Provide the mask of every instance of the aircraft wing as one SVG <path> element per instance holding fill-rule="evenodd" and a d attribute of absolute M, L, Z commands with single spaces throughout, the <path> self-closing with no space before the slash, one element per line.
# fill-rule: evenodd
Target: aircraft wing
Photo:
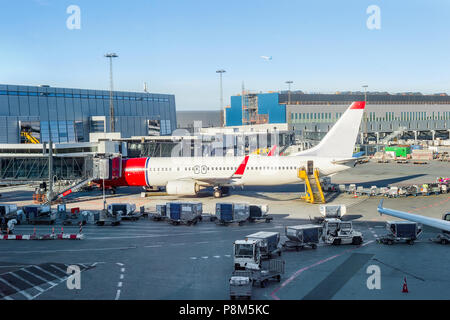
<path fill-rule="evenodd" d="M 248 162 L 249 156 L 247 155 L 234 173 L 230 176 L 223 176 L 211 177 L 212 176 L 205 177 L 199 176 L 185 177 L 178 180 L 187 180 L 199 182 L 201 184 L 214 186 L 219 185 L 219 186 L 228 185 L 239 185 L 239 179 L 241 179 L 245 171 Z"/>
<path fill-rule="evenodd" d="M 403 219 L 414 222 L 420 223 L 431 227 L 450 232 L 450 221 L 443 220 L 424 216 L 405 212 L 386 208 L 383 208 L 383 200 L 381 200 L 377 210 L 380 214 L 380 215 L 384 214 Z"/>
<path fill-rule="evenodd" d="M 332 161 L 333 164 L 337 164 L 348 165 L 357 161 L 362 158 L 355 158 L 357 157 L 353 158 L 354 157 L 350 158 L 337 160 Z"/>

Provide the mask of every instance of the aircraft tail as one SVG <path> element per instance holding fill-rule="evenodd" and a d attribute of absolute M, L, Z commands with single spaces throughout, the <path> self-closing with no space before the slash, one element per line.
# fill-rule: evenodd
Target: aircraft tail
<path fill-rule="evenodd" d="M 296 154 L 294 156 L 301 156 L 305 155 L 312 156 L 317 156 L 333 158 L 352 158 L 354 148 L 362 118 L 365 106 L 365 101 L 358 101 L 351 104 L 351 105 L 320 142 L 319 144 L 312 148 Z"/>

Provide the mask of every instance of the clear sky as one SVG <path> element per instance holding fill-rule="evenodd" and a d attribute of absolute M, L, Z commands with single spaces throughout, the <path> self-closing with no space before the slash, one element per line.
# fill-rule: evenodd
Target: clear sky
<path fill-rule="evenodd" d="M 219 108 L 219 83 L 216 71 L 220 67 L 227 71 L 224 75 L 224 104 L 229 104 L 230 96 L 240 92 L 243 80 L 247 89 L 254 91 L 287 90 L 286 80 L 294 81 L 292 88 L 312 92 L 358 91 L 363 83 L 369 85 L 369 91 L 420 91 L 425 93 L 450 92 L 450 0 L 352 0 L 276 1 L 228 0 L 224 1 L 168 0 L 155 1 L 145 0 L 20 0 L 10 1 L 2 0 L 0 14 L 0 83 L 100 89 L 108 89 L 109 65 L 103 55 L 107 52 L 116 52 L 119 56 L 114 62 L 115 90 L 142 91 L 144 81 L 148 82 L 150 92 L 175 93 L 177 110 L 210 110 Z M 81 7 L 81 29 L 70 30 L 66 27 L 67 7 L 72 4 Z M 381 29 L 369 30 L 365 24 L 370 15 L 365 10 L 371 5 L 378 5 L 381 11 Z M 272 56 L 272 61 L 266 61 L 259 56 Z"/>

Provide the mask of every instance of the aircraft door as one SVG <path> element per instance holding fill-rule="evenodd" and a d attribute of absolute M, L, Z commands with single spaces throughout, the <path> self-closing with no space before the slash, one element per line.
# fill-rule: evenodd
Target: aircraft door
<path fill-rule="evenodd" d="M 314 161 L 310 160 L 308 161 L 307 162 L 307 174 L 309 175 L 313 175 L 314 173 L 314 169 L 313 162 Z"/>

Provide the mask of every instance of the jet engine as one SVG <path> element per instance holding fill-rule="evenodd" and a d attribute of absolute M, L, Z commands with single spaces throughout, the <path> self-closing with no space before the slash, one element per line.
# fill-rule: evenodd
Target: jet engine
<path fill-rule="evenodd" d="M 166 186 L 166 190 L 167 194 L 172 195 L 196 195 L 199 190 L 199 186 L 195 182 L 191 181 L 169 181 Z"/>

